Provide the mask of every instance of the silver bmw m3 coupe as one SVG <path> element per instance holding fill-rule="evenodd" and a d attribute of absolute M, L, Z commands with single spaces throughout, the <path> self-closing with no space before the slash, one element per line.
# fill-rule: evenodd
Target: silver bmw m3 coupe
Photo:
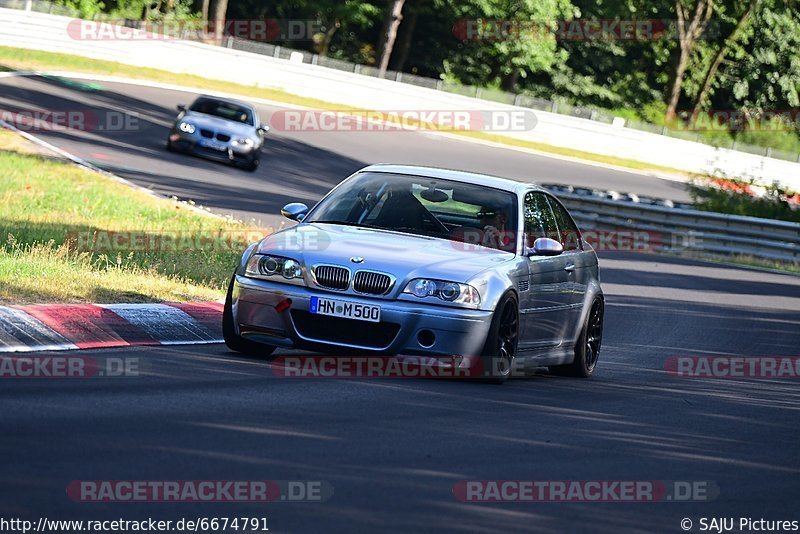
<path fill-rule="evenodd" d="M 249 171 L 255 171 L 258 167 L 265 134 L 270 130 L 266 124 L 260 123 L 256 109 L 248 103 L 209 96 L 200 96 L 188 107 L 180 104 L 177 108 L 179 113 L 170 131 L 166 146 L 167 150 L 175 152 L 185 152 L 208 159 L 237 165 Z"/>
<path fill-rule="evenodd" d="M 223 316 L 223 331 L 227 347 L 240 352 L 269 354 L 279 346 L 327 352 L 364 351 L 375 354 L 424 356 L 459 365 L 481 365 L 485 377 L 501 383 L 517 370 L 545 366 L 558 373 L 588 378 L 596 368 L 602 337 L 604 298 L 599 281 L 597 256 L 561 203 L 541 187 L 500 178 L 452 170 L 383 164 L 366 167 L 344 180 L 311 209 L 297 202 L 283 207 L 283 215 L 299 224 L 270 235 L 247 248 L 230 283 Z"/>

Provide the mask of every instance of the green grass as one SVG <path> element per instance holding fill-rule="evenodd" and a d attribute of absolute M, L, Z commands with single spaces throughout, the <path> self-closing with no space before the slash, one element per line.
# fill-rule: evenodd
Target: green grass
<path fill-rule="evenodd" d="M 224 296 L 224 289 L 244 247 L 268 232 L 263 229 L 249 228 L 239 222 L 205 215 L 192 209 L 189 204 L 158 198 L 72 164 L 46 158 L 23 146 L 15 134 L 0 130 L 0 205 L 0 303 L 83 302 L 139 302 L 217 300 Z M 110 236 L 141 236 L 142 243 L 132 244 L 126 239 L 114 244 Z M 146 238 L 151 240 L 149 246 L 143 244 Z"/>
<path fill-rule="evenodd" d="M 180 74 L 156 69 L 137 67 L 114 62 L 91 59 L 73 55 L 6 47 L 0 47 L 0 70 L 68 71 L 116 76 L 147 80 L 208 90 L 232 93 L 245 97 L 255 97 L 312 108 L 331 110 L 367 112 L 363 109 L 299 96 L 277 89 L 249 86 L 204 78 L 199 76 Z M 545 144 L 518 140 L 503 136 L 476 131 L 451 131 L 452 134 L 522 148 L 638 170 L 650 170 L 685 175 L 685 171 L 634 160 L 603 155 Z M 86 88 L 91 89 L 90 83 Z"/>

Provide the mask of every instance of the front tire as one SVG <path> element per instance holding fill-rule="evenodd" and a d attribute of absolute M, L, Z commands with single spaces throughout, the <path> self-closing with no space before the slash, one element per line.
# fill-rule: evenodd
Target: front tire
<path fill-rule="evenodd" d="M 230 282 L 223 311 L 223 317 L 222 326 L 223 338 L 227 347 L 233 351 L 249 355 L 256 356 L 268 357 L 276 350 L 275 346 L 255 342 L 242 337 L 236 333 L 233 316 L 232 307 L 232 294 L 235 281 L 235 274 Z"/>
<path fill-rule="evenodd" d="M 260 157 L 258 156 L 253 156 L 250 161 L 247 162 L 243 167 L 243 168 L 249 172 L 253 172 L 257 170 L 259 166 L 260 162 Z"/>
<path fill-rule="evenodd" d="M 604 311 L 604 303 L 601 297 L 596 297 L 593 303 L 583 328 L 574 349 L 575 357 L 571 364 L 551 367 L 551 372 L 558 375 L 587 378 L 592 375 L 596 367 L 601 346 Z"/>
<path fill-rule="evenodd" d="M 482 359 L 484 371 L 484 375 L 490 382 L 500 384 L 508 380 L 514 369 L 519 333 L 519 308 L 517 299 L 513 292 L 508 292 L 500 300 L 495 310 L 487 339 L 482 354 Z"/>

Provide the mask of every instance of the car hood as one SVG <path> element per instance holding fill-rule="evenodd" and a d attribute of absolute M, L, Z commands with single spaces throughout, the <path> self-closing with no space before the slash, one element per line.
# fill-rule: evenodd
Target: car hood
<path fill-rule="evenodd" d="M 189 111 L 179 120 L 189 122 L 199 128 L 210 129 L 219 132 L 223 132 L 235 135 L 254 137 L 255 133 L 255 127 L 253 126 L 228 120 L 210 115 Z"/>
<path fill-rule="evenodd" d="M 514 259 L 512 253 L 440 239 L 406 234 L 396 232 L 340 225 L 307 223 L 299 225 L 270 235 L 259 244 L 259 252 L 289 257 L 302 261 L 308 267 L 319 263 L 339 265 L 355 269 L 363 269 L 389 273 L 397 277 L 398 281 L 424 277 L 464 282 L 485 270 Z M 355 263 L 350 258 L 363 258 L 363 262 Z"/>

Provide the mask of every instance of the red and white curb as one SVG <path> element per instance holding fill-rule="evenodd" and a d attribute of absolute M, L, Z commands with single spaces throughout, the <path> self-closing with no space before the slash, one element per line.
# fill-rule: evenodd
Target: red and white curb
<path fill-rule="evenodd" d="M 156 345 L 222 343 L 221 325 L 223 304 L 216 302 L 195 303 L 135 304 L 114 304 L 106 305 L 84 304 L 64 305 L 58 304 L 0 307 L 0 352 L 22 352 L 120 347 L 136 345 Z"/>

